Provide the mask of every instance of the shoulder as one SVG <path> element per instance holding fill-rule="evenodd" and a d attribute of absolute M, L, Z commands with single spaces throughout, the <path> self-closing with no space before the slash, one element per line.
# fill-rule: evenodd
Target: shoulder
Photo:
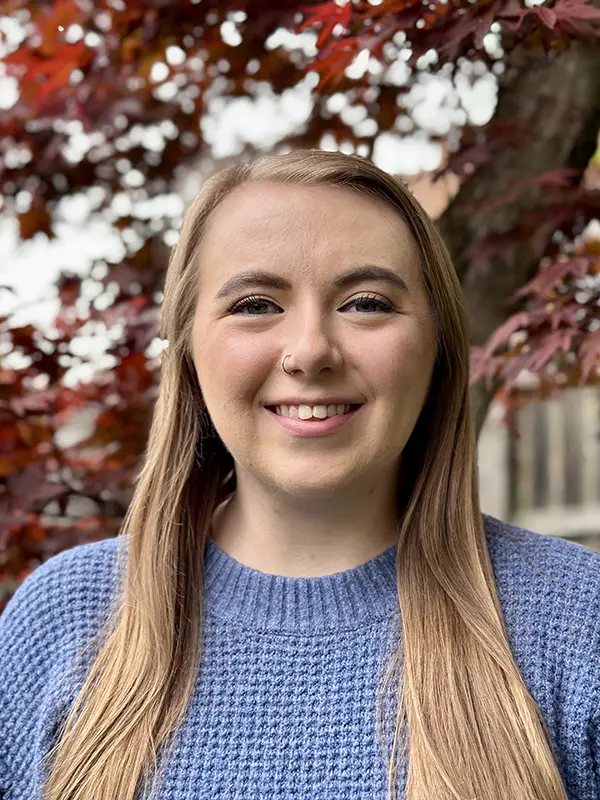
<path fill-rule="evenodd" d="M 111 592 L 116 577 L 118 538 L 111 538 L 70 548 L 53 556 L 32 571 L 14 593 L 0 618 L 0 626 L 6 627 L 15 616 L 30 616 L 33 621 L 41 616 L 47 621 L 50 613 L 57 615 L 57 624 L 61 617 L 70 617 L 98 605 Z"/>
<path fill-rule="evenodd" d="M 484 515 L 484 526 L 501 606 L 510 640 L 519 664 L 532 681 L 546 679 L 561 683 L 564 691 L 585 691 L 588 701 L 598 703 L 600 693 L 600 554 L 586 547 L 570 541 L 529 531 Z"/>
<path fill-rule="evenodd" d="M 579 595 L 589 595 L 600 596 L 600 553 L 577 543 L 556 537 L 540 534 L 497 519 L 484 514 L 483 519 L 487 543 L 497 582 L 507 588 L 517 585 L 528 585 L 533 590 L 542 586 L 552 589 L 559 596 L 568 596 L 572 599 Z"/>
<path fill-rule="evenodd" d="M 531 613 L 542 614 L 549 620 L 554 615 L 563 615 L 563 624 L 569 624 L 574 630 L 586 626 L 595 626 L 600 610 L 600 553 L 572 541 L 533 532 L 488 516 L 484 514 L 484 525 L 486 538 L 501 602 L 506 613 L 529 609 Z"/>
<path fill-rule="evenodd" d="M 21 664 L 31 660 L 38 662 L 55 658 L 59 660 L 71 649 L 82 643 L 97 630 L 110 606 L 116 585 L 118 539 L 112 538 L 96 542 L 78 545 L 53 556 L 31 572 L 12 596 L 0 617 L 0 658 L 4 659 L 11 653 Z"/>

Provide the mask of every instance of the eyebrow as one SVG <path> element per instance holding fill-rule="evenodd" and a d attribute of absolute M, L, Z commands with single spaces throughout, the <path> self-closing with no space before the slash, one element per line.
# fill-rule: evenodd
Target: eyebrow
<path fill-rule="evenodd" d="M 293 287 L 289 281 L 273 273 L 258 270 L 241 273 L 227 280 L 218 291 L 215 300 L 219 300 L 234 293 L 244 290 L 252 286 L 260 286 L 280 290 L 288 290 Z M 360 282 L 371 280 L 387 282 L 393 285 L 408 294 L 409 292 L 407 284 L 399 275 L 389 268 L 371 265 L 367 265 L 352 269 L 334 279 L 334 285 L 339 288 L 345 288 Z"/>

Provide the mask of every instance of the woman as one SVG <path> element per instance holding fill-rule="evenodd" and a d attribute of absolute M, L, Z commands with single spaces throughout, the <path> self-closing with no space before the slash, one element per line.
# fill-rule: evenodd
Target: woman
<path fill-rule="evenodd" d="M 435 226 L 404 187 L 363 159 L 313 150 L 268 158 L 220 173 L 207 182 L 189 211 L 167 273 L 161 335 L 168 341 L 146 459 L 119 539 L 77 547 L 48 560 L 23 583 L 0 620 L 2 675 L 0 781 L 11 800 L 30 800 L 44 783 L 44 800 L 130 800 L 151 795 L 170 800 L 293 798 L 328 800 L 404 797 L 408 800 L 592 800 L 600 795 L 598 760 L 600 557 L 583 547 L 522 530 L 481 515 L 477 490 L 476 449 L 468 393 L 468 329 L 460 285 Z"/>

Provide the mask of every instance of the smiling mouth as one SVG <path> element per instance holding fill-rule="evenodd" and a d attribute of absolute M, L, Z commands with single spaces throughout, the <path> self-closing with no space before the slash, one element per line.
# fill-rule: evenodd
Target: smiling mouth
<path fill-rule="evenodd" d="M 286 405 L 266 406 L 266 409 L 278 416 L 306 421 L 319 421 L 338 416 L 344 416 L 357 409 L 363 404 L 335 404 L 311 407 L 307 405 Z"/>

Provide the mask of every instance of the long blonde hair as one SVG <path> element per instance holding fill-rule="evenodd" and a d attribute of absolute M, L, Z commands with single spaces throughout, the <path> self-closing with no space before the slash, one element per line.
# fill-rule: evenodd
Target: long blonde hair
<path fill-rule="evenodd" d="M 197 297 L 197 250 L 209 215 L 230 191 L 251 181 L 273 181 L 307 186 L 332 185 L 383 199 L 405 220 L 417 244 L 437 332 L 437 357 L 428 398 L 405 449 L 402 485 L 398 487 L 399 533 L 396 571 L 402 628 L 387 677 L 388 685 L 393 675 L 397 711 L 392 748 L 386 754 L 389 798 L 395 798 L 399 764 L 407 764 L 406 800 L 495 800 L 509 795 L 520 800 L 567 800 L 541 715 L 524 682 L 509 646 L 485 538 L 477 488 L 476 443 L 470 406 L 468 323 L 460 284 L 438 230 L 408 190 L 400 183 L 362 158 L 315 150 L 267 157 L 222 171 L 207 181 L 189 210 L 168 267 L 160 335 L 169 342 L 162 360 L 160 386 L 144 463 L 119 538 L 119 561 L 122 584 L 99 638 L 101 645 L 49 758 L 53 757 L 43 795 L 46 800 L 133 800 L 142 786 L 156 790 L 162 758 L 168 759 L 201 666 L 204 548 L 214 510 L 227 494 L 233 460 L 211 425 L 192 361 L 191 332 Z"/>

